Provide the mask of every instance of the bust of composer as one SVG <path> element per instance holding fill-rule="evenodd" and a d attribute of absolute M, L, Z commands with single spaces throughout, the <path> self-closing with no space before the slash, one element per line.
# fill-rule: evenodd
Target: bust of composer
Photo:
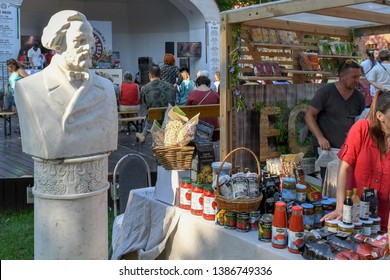
<path fill-rule="evenodd" d="M 88 69 L 92 66 L 91 46 L 94 46 L 93 28 L 82 13 L 70 10 L 64 10 L 53 15 L 48 24 L 43 30 L 42 41 L 43 46 L 56 52 L 49 66 L 37 73 L 17 82 L 15 92 L 15 100 L 19 116 L 23 151 L 35 157 L 46 159 L 52 159 L 73 158 L 99 154 L 109 152 L 117 148 L 117 137 L 118 131 L 116 99 L 113 84 L 107 79 L 99 76 Z"/>

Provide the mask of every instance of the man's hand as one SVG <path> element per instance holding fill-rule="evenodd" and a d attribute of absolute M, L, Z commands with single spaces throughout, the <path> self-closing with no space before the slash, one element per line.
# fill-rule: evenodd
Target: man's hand
<path fill-rule="evenodd" d="M 322 150 L 330 150 L 331 148 L 329 141 L 324 137 L 321 137 L 317 139 L 320 147 L 321 147 Z"/>

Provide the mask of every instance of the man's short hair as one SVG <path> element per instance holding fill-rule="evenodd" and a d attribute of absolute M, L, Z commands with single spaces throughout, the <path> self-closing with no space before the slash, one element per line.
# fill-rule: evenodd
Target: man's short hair
<path fill-rule="evenodd" d="M 161 74 L 160 67 L 156 65 L 154 65 L 149 69 L 149 73 L 152 77 L 159 78 L 161 77 Z"/>
<path fill-rule="evenodd" d="M 379 53 L 378 57 L 380 61 L 389 61 L 390 57 L 390 51 L 388 50 L 381 50 Z"/>
<path fill-rule="evenodd" d="M 209 78 L 206 76 L 201 75 L 201 76 L 198 77 L 195 82 L 196 84 L 196 86 L 206 85 L 206 86 L 210 87 L 211 82 Z"/>
<path fill-rule="evenodd" d="M 65 51 L 64 46 L 64 39 L 66 36 L 67 31 L 70 25 L 70 22 L 75 21 L 80 21 L 85 23 L 89 23 L 85 15 L 77 11 L 71 10 L 63 10 L 53 15 L 50 19 L 46 27 L 44 28 L 41 40 L 42 44 L 45 48 L 54 50 L 60 54 Z"/>
<path fill-rule="evenodd" d="M 360 69 L 361 69 L 361 66 L 355 61 L 351 59 L 348 59 L 344 61 L 338 66 L 338 74 L 340 75 L 341 73 L 346 71 L 351 68 Z"/>

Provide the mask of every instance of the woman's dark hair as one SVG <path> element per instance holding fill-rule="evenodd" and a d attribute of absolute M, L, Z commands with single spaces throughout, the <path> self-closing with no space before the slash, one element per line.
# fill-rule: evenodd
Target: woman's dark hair
<path fill-rule="evenodd" d="M 369 126 L 369 132 L 370 136 L 374 139 L 377 147 L 380 150 L 381 156 L 384 156 L 388 149 L 388 146 L 382 128 L 380 121 L 377 117 L 376 114 L 378 111 L 384 114 L 390 109 L 390 91 L 384 90 L 378 90 L 373 100 L 369 114 L 370 125 Z"/>
<path fill-rule="evenodd" d="M 12 59 L 8 59 L 6 62 L 7 67 L 8 65 L 12 65 L 16 66 L 17 71 L 20 67 L 21 69 L 21 65 L 16 59 L 10 58 Z"/>
<path fill-rule="evenodd" d="M 198 77 L 195 82 L 197 87 L 202 85 L 206 85 L 206 86 L 210 87 L 211 82 L 209 78 L 205 76 L 202 75 Z"/>

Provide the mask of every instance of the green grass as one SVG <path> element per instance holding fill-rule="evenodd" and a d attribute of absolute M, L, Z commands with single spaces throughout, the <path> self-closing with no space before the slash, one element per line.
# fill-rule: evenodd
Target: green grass
<path fill-rule="evenodd" d="M 0 260 L 34 260 L 34 210 L 25 210 L 18 212 L 5 212 L 0 214 Z M 108 244 L 111 245 L 112 227 L 114 219 L 113 211 L 111 208 L 108 213 Z"/>

